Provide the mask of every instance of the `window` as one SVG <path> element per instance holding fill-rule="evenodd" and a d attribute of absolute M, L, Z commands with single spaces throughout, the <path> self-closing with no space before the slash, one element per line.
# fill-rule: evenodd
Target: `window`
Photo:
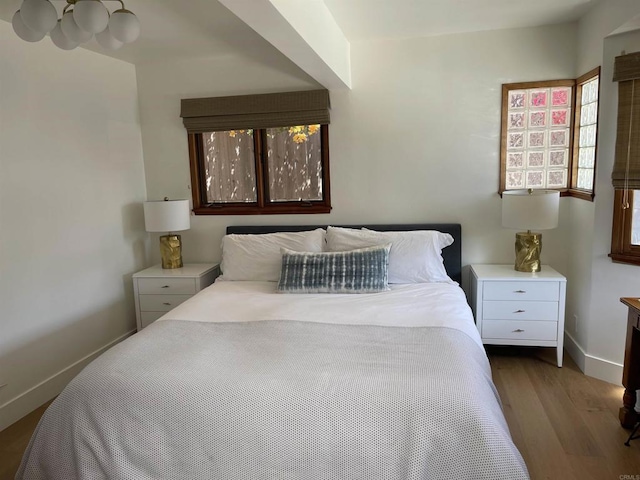
<path fill-rule="evenodd" d="M 576 80 L 563 80 L 509 84 L 503 86 L 501 164 L 500 191 L 529 188 L 536 189 L 558 189 L 564 194 L 589 199 L 593 198 L 593 177 L 595 170 L 595 146 L 597 126 L 599 75 L 599 68 Z"/>
<path fill-rule="evenodd" d="M 611 259 L 616 262 L 640 265 L 640 190 L 621 190 L 615 190 L 614 201 L 614 211 Z"/>
<path fill-rule="evenodd" d="M 576 80 L 576 107 L 574 133 L 573 166 L 571 188 L 574 196 L 592 200 L 594 192 L 596 148 L 597 144 L 597 135 L 599 88 L 599 77 L 600 69 L 597 68 Z"/>
<path fill-rule="evenodd" d="M 615 57 L 613 81 L 618 82 L 618 108 L 616 145 L 614 165 L 612 175 L 612 183 L 615 190 L 613 214 L 611 257 L 613 261 L 640 265 L 640 127 L 640 76 L 640 52 Z"/>
<path fill-rule="evenodd" d="M 306 92 L 183 100 L 181 114 L 188 132 L 194 212 L 198 214 L 268 214 L 330 213 L 330 194 L 328 131 L 328 91 Z M 318 121 L 299 124 L 299 120 Z"/>

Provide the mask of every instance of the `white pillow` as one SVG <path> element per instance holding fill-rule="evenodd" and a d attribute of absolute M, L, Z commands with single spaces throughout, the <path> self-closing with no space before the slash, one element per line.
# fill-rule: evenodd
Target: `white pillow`
<path fill-rule="evenodd" d="M 449 277 L 446 272 L 441 254 L 442 249 L 454 242 L 452 235 L 433 230 L 421 230 L 401 232 L 397 231 L 381 232 L 365 229 L 360 230 L 336 227 L 328 227 L 326 235 L 327 245 L 327 251 L 343 251 L 390 243 L 392 244 L 389 259 L 389 277 L 388 282 L 398 284 L 441 282 L 454 283 Z"/>
<path fill-rule="evenodd" d="M 319 228 L 315 230 L 302 232 L 283 232 L 267 234 L 233 234 L 225 235 L 222 240 L 222 257 L 221 268 L 222 272 L 221 279 L 226 280 L 263 281 L 279 281 L 282 257 L 281 248 L 286 248 L 293 251 L 316 252 L 322 252 L 325 244 L 325 229 Z"/>

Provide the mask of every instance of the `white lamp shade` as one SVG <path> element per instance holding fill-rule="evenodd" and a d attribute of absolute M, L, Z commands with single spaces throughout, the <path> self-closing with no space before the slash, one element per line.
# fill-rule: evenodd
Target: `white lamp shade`
<path fill-rule="evenodd" d="M 95 37 L 98 43 L 104 48 L 110 50 L 116 50 L 122 47 L 125 44 L 113 37 L 111 33 L 109 28 L 107 28 L 102 31 L 96 34 Z"/>
<path fill-rule="evenodd" d="M 56 27 L 51 31 L 50 36 L 53 43 L 59 48 L 63 50 L 71 50 L 79 46 L 79 42 L 75 42 L 65 36 L 62 30 L 61 25 L 61 20 L 58 20 Z"/>
<path fill-rule="evenodd" d="M 23 40 L 30 42 L 37 42 L 43 39 L 46 33 L 33 31 L 25 25 L 20 14 L 20 9 L 13 16 L 12 21 L 12 25 L 15 33 Z"/>
<path fill-rule="evenodd" d="M 81 29 L 94 34 L 99 33 L 106 29 L 109 21 L 109 13 L 106 7 L 98 0 L 80 0 L 74 4 L 73 14 L 75 22 Z"/>
<path fill-rule="evenodd" d="M 58 20 L 56 8 L 47 0 L 24 0 L 20 8 L 20 14 L 23 21 L 26 26 L 33 31 L 46 34 L 54 29 Z"/>
<path fill-rule="evenodd" d="M 140 33 L 140 23 L 137 17 L 131 12 L 124 9 L 114 11 L 109 21 L 109 29 L 114 38 L 124 43 L 130 43 L 136 40 Z"/>
<path fill-rule="evenodd" d="M 190 229 L 190 212 L 188 200 L 168 200 L 164 201 L 148 201 L 144 203 L 145 229 L 149 232 L 172 232 L 186 230 Z"/>
<path fill-rule="evenodd" d="M 558 224 L 559 208 L 559 202 L 560 192 L 552 190 L 514 190 L 502 192 L 502 226 L 507 228 L 523 230 L 543 230 L 556 228 Z"/>
<path fill-rule="evenodd" d="M 85 31 L 80 28 L 75 21 L 72 9 L 63 14 L 61 21 L 61 27 L 62 31 L 67 38 L 75 42 L 82 43 L 90 40 L 93 34 Z"/>

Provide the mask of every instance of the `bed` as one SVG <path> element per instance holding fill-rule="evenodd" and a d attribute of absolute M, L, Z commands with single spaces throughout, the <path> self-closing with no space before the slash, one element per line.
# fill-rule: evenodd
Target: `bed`
<path fill-rule="evenodd" d="M 315 226 L 263 227 L 229 227 L 223 243 L 223 275 L 218 281 L 137 334 L 109 350 L 80 373 L 46 410 L 24 455 L 16 479 L 368 479 L 458 479 L 516 480 L 529 478 L 526 467 L 511 438 L 491 376 L 489 365 L 464 294 L 460 288 L 460 224 L 424 224 L 420 225 L 374 225 L 322 230 Z M 420 271 L 422 263 L 401 254 L 424 246 L 422 233 L 431 231 L 454 242 L 443 248 L 435 247 L 440 266 Z M 274 235 L 302 235 L 305 243 L 291 250 L 277 242 L 277 271 L 271 251 L 260 242 Z M 297 264 L 308 283 L 285 280 Z M 355 270 L 367 277 L 366 281 L 344 280 Z M 387 265 L 382 273 L 371 267 L 372 257 Z M 327 287 L 324 276 L 344 275 Z M 371 238 L 385 238 L 383 244 L 370 246 Z M 325 270 L 323 276 L 314 271 L 319 261 Z M 364 246 L 351 249 L 353 237 Z"/>

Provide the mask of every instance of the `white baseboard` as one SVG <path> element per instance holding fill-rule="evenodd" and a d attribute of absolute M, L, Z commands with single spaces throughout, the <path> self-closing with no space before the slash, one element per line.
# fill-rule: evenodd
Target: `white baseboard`
<path fill-rule="evenodd" d="M 586 357 L 586 353 L 577 342 L 570 334 L 565 331 L 564 348 L 565 350 L 574 361 L 580 370 L 583 372 L 585 371 Z"/>
<path fill-rule="evenodd" d="M 135 333 L 137 330 L 132 330 L 119 337 L 113 341 L 86 356 L 23 393 L 5 403 L 0 406 L 0 431 L 1 431 L 59 394 L 70 381 L 87 365 L 101 354 L 113 346 Z"/>
<path fill-rule="evenodd" d="M 623 365 L 587 354 L 573 337 L 569 333 L 565 332 L 565 341 L 564 345 L 566 350 L 577 365 L 584 374 L 616 385 L 621 385 L 623 368 Z"/>

